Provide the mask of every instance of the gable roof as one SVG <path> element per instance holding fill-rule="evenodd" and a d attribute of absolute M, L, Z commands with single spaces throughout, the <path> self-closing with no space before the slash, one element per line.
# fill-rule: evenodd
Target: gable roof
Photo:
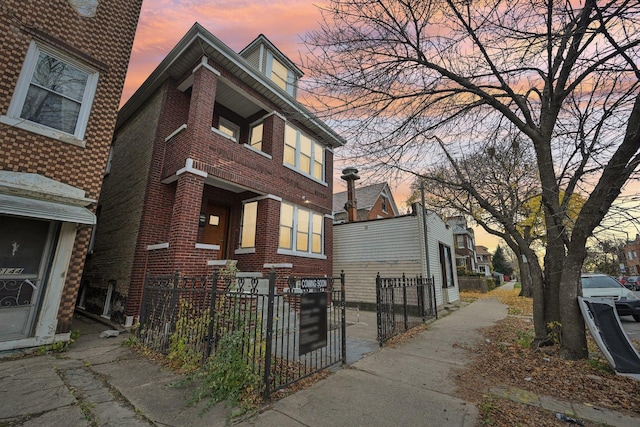
<path fill-rule="evenodd" d="M 394 215 L 400 215 L 389 186 L 385 181 L 380 183 L 373 184 L 363 187 L 355 188 L 355 195 L 357 202 L 357 210 L 370 210 L 383 192 L 388 199 L 389 199 Z M 336 193 L 333 194 L 333 209 L 334 213 L 345 212 L 344 206 L 347 201 L 347 191 Z"/>
<path fill-rule="evenodd" d="M 279 61 L 283 63 L 289 69 L 295 73 L 298 78 L 302 77 L 304 74 L 295 63 L 294 63 L 275 46 L 267 37 L 261 34 L 255 39 L 247 46 L 239 52 L 239 56 L 245 57 L 249 55 L 254 51 L 260 48 L 261 45 L 265 45 L 276 57 Z"/>
<path fill-rule="evenodd" d="M 291 112 L 299 122 L 317 135 L 317 141 L 332 147 L 337 147 L 345 144 L 345 140 L 304 106 L 298 102 L 279 87 L 264 74 L 257 70 L 242 56 L 234 51 L 202 26 L 196 22 L 124 105 L 119 112 L 116 124 L 116 129 L 128 120 L 166 80 L 172 78 L 177 80 L 193 69 L 203 56 L 207 56 L 231 72 L 236 77 L 276 105 L 283 111 Z M 267 39 L 263 36 L 257 38 L 252 44 L 258 40 L 263 41 Z"/>

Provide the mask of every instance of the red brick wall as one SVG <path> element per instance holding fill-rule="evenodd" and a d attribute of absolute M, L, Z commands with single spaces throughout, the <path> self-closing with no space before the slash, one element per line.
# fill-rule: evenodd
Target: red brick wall
<path fill-rule="evenodd" d="M 96 16 L 89 18 L 81 17 L 70 5 L 67 0 L 3 0 L 0 6 L 0 52 L 2 63 L 0 70 L 0 114 L 6 114 L 31 40 L 36 36 L 40 40 L 61 50 L 98 69 L 99 79 L 85 135 L 87 147 L 83 148 L 9 126 L 0 123 L 0 169 L 36 173 L 85 190 L 88 198 L 97 199 L 100 193 L 102 179 L 112 135 L 142 0 L 113 0 L 100 2 Z M 84 229 L 77 236 L 59 310 L 58 332 L 68 332 L 83 268 L 90 230 Z"/>

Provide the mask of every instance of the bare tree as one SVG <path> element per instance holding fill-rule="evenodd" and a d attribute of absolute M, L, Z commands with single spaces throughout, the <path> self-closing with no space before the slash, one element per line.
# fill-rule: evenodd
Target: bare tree
<path fill-rule="evenodd" d="M 640 51 L 640 4 L 635 0 L 572 0 L 536 2 L 529 0 L 333 0 L 323 11 L 322 29 L 309 34 L 306 41 L 311 53 L 306 67 L 317 80 L 316 92 L 335 126 L 342 126 L 355 155 L 377 168 L 409 171 L 429 180 L 428 167 L 434 164 L 458 164 L 476 143 L 503 129 L 517 129 L 534 153 L 544 214 L 546 245 L 544 264 L 545 318 L 558 319 L 561 325 L 561 356 L 568 358 L 587 357 L 586 337 L 576 298 L 581 291 L 579 278 L 588 240 L 638 166 L 640 143 L 640 72 L 635 63 Z M 589 195 L 569 230 L 566 226 L 568 205 L 574 192 Z M 514 225 L 496 216 L 506 230 Z"/>

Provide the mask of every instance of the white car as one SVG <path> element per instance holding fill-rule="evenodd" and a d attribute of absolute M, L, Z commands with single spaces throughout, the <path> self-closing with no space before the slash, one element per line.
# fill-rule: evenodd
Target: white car
<path fill-rule="evenodd" d="M 583 273 L 581 277 L 582 289 L 582 293 L 583 297 L 604 297 L 613 299 L 619 316 L 633 316 L 635 321 L 640 322 L 640 298 L 632 291 L 623 286 L 622 284 L 612 277 L 604 274 L 589 274 Z"/>

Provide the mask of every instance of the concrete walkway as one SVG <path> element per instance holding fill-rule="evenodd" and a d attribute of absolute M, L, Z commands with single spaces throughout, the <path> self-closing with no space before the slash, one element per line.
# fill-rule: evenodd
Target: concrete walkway
<path fill-rule="evenodd" d="M 482 338 L 478 330 L 506 316 L 506 307 L 492 299 L 483 299 L 458 309 L 430 324 L 427 329 L 400 344 L 379 349 L 375 340 L 376 328 L 375 314 L 348 310 L 348 359 L 354 363 L 306 389 L 274 402 L 256 414 L 231 421 L 234 425 L 285 426 L 477 426 L 480 422 L 477 407 L 455 396 L 455 378 L 468 361 L 470 349 Z M 190 390 L 171 386 L 183 377 L 121 346 L 128 334 L 113 338 L 99 338 L 99 333 L 109 328 L 84 317 L 76 317 L 72 326 L 82 334 L 68 352 L 56 355 L 33 356 L 12 360 L 0 358 L 0 426 L 221 426 L 229 424 L 230 410 L 221 403 L 202 415 L 203 404 L 197 407 L 185 406 Z M 640 426 L 640 420 L 610 411 L 600 411 L 602 424 L 617 426 Z M 563 408 L 572 409 L 561 402 L 539 396 L 526 396 L 528 401 L 522 403 L 537 405 L 552 411 Z M 523 395 L 513 390 L 494 390 L 497 395 L 518 400 Z"/>

